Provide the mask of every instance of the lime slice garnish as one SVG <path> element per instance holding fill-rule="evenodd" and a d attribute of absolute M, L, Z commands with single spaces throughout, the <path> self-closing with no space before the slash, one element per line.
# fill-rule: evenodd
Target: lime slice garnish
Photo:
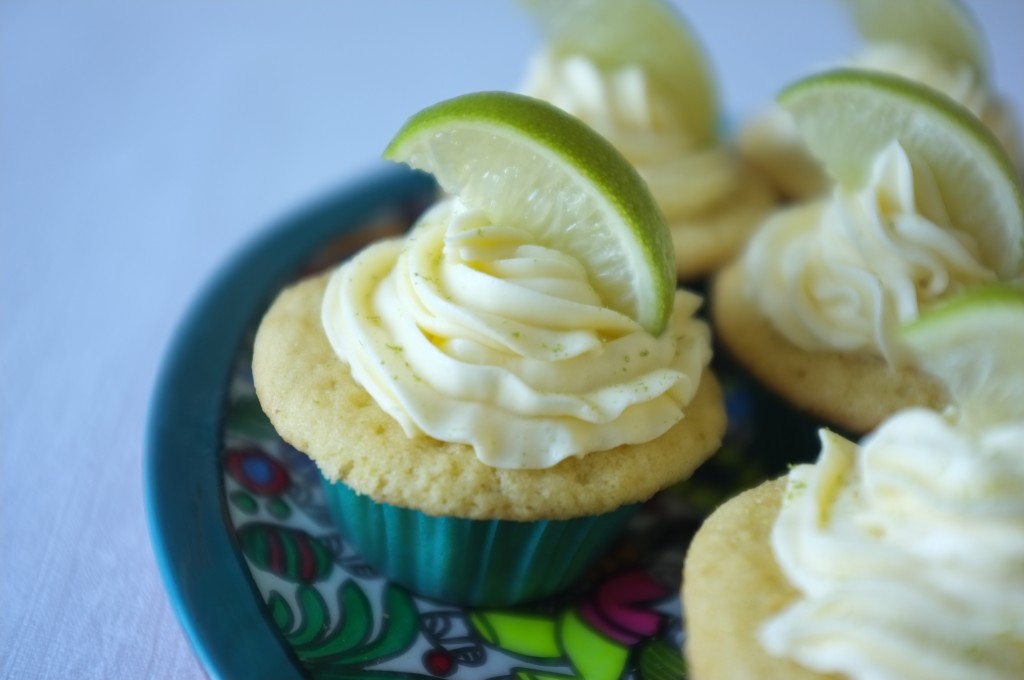
<path fill-rule="evenodd" d="M 808 77 L 784 89 L 778 100 L 792 115 L 812 154 L 821 160 L 834 180 L 847 189 L 863 187 L 875 157 L 895 139 L 916 163 L 923 161 L 934 176 L 952 225 L 975 236 L 985 261 L 1004 279 L 1019 275 L 1024 249 L 1024 203 L 1013 164 L 995 136 L 965 108 L 931 89 L 903 78 L 872 71 L 840 69 Z"/>
<path fill-rule="evenodd" d="M 674 7 L 662 0 L 520 0 L 534 16 L 550 47 L 556 55 L 581 54 L 605 71 L 636 65 L 642 69 L 665 98 L 675 118 L 681 121 L 695 143 L 703 144 L 716 138 L 718 110 L 714 80 L 703 50 L 694 33 Z"/>
<path fill-rule="evenodd" d="M 649 332 L 658 336 L 664 329 L 671 313 L 675 283 L 673 250 L 667 226 L 647 186 L 636 171 L 612 145 L 579 120 L 540 100 L 504 92 L 482 92 L 450 99 L 420 111 L 407 121 L 385 150 L 384 157 L 433 174 L 442 188 L 472 207 L 482 210 L 494 223 L 529 231 L 543 244 L 571 254 L 580 261 L 607 306 L 636 320 Z"/>
<path fill-rule="evenodd" d="M 988 71 L 988 56 L 986 42 L 975 20 L 964 5 L 956 0 L 843 0 L 848 7 L 859 31 L 869 42 L 882 43 L 890 42 L 921 48 L 935 54 L 943 55 L 953 62 L 967 62 L 983 77 Z"/>
<path fill-rule="evenodd" d="M 922 313 L 919 318 L 903 329 L 903 339 L 915 352 L 919 365 L 946 385 L 953 398 L 972 423 L 983 424 L 1024 418 L 1024 329 L 1024 290 L 1006 285 L 993 285 L 964 293 Z"/>

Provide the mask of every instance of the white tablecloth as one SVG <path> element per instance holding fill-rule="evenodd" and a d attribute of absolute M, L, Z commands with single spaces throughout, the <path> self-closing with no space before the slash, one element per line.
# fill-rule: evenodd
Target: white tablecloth
<path fill-rule="evenodd" d="M 406 117 L 427 104 L 470 90 L 516 88 L 537 36 L 513 1 L 285 0 L 102 1 L 6 0 L 0 4 L 0 391 L 0 675 L 6 678 L 183 678 L 204 676 L 170 608 L 153 558 L 143 507 L 143 429 L 156 370 L 182 312 L 223 260 L 273 219 L 323 191 L 375 169 L 383 146 Z M 679 0 L 709 49 L 726 109 L 738 117 L 757 108 L 789 80 L 816 64 L 850 53 L 858 42 L 835 1 L 805 0 L 788 2 Z M 1017 0 L 976 0 L 972 3 L 991 43 L 997 85 L 1024 111 L 1024 4 Z"/>

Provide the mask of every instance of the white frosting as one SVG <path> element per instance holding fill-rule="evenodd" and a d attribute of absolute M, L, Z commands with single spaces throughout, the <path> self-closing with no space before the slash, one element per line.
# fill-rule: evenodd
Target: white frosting
<path fill-rule="evenodd" d="M 906 361 L 908 353 L 898 337 L 900 327 L 916 318 L 923 307 L 974 285 L 997 280 L 994 270 L 982 263 L 976 241 L 950 224 L 940 193 L 926 164 L 914 164 L 896 141 L 877 156 L 865 187 L 854 192 L 835 187 L 829 198 L 776 213 L 753 237 L 743 258 L 748 274 L 748 295 L 782 335 L 797 346 L 809 350 L 864 351 L 885 357 L 893 365 Z"/>
<path fill-rule="evenodd" d="M 1015 163 L 1019 162 L 1021 149 L 1019 135 L 1010 105 L 996 94 L 982 76 L 969 63 L 944 60 L 925 51 L 894 43 L 881 43 L 868 46 L 864 51 L 850 62 L 851 66 L 892 73 L 926 85 L 945 94 L 971 111 L 995 134 Z"/>
<path fill-rule="evenodd" d="M 535 57 L 523 88 L 526 94 L 548 101 L 582 120 L 611 142 L 636 168 L 647 183 L 670 225 L 706 211 L 719 204 L 736 189 L 740 180 L 740 167 L 733 153 L 721 145 L 699 146 L 694 143 L 655 85 L 639 67 L 627 67 L 610 71 L 603 70 L 582 55 L 557 56 L 548 51 L 542 51 Z"/>
<path fill-rule="evenodd" d="M 1024 665 L 1024 459 L 1024 421 L 1008 422 L 978 430 L 957 427 L 937 413 L 917 408 L 896 414 L 858 446 L 823 430 L 821 457 L 816 465 L 802 465 L 791 470 L 786 497 L 770 538 L 776 559 L 787 580 L 800 592 L 797 601 L 763 626 L 759 636 L 766 650 L 818 672 L 837 672 L 856 680 L 912 679 L 1019 678 Z"/>
<path fill-rule="evenodd" d="M 675 424 L 694 395 L 710 355 L 707 325 L 691 317 L 701 301 L 690 293 L 678 291 L 668 330 L 654 338 L 633 320 L 608 308 L 600 299 L 581 264 L 570 255 L 536 242 L 529 232 L 493 224 L 481 211 L 468 208 L 452 197 L 432 208 L 405 239 L 374 244 L 340 267 L 329 282 L 322 308 L 323 325 L 332 347 L 379 406 L 397 420 L 407 434 L 469 444 L 484 463 L 503 468 L 547 468 L 567 458 L 657 438 Z"/>

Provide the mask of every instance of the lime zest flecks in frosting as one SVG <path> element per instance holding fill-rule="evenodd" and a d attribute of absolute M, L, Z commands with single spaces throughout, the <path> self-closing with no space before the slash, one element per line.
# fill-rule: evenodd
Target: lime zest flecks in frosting
<path fill-rule="evenodd" d="M 794 479 L 789 482 L 787 486 L 786 493 L 784 497 L 784 502 L 789 503 L 794 501 L 806 490 L 807 486 L 806 482 Z"/>
<path fill-rule="evenodd" d="M 895 366 L 906 363 L 909 355 L 899 337 L 901 326 L 914 320 L 925 306 L 976 285 L 997 280 L 996 272 L 982 261 L 974 239 L 951 224 L 941 197 L 927 165 L 915 162 L 896 141 L 876 157 L 866 186 L 852 192 L 836 186 L 828 198 L 781 211 L 771 218 L 751 240 L 743 260 L 748 273 L 748 295 L 782 335 L 795 345 L 808 350 L 862 351 L 879 355 Z"/>
<path fill-rule="evenodd" d="M 864 678 L 1017 678 L 1024 665 L 1024 499 L 1019 490 L 1024 487 L 1024 421 L 1006 421 L 979 428 L 962 427 L 951 415 L 914 408 L 894 415 L 859 445 L 822 430 L 822 453 L 816 465 L 799 465 L 790 470 L 788 493 L 772 530 L 771 543 L 778 566 L 799 594 L 795 601 L 761 627 L 759 637 L 766 650 L 820 673 L 834 672 L 856 680 Z"/>
<path fill-rule="evenodd" d="M 483 462 L 498 467 L 545 468 L 567 458 L 654 439 L 678 421 L 695 393 L 710 355 L 707 326 L 692 317 L 700 302 L 695 295 L 677 291 L 670 326 L 659 337 L 652 336 L 630 318 L 607 307 L 588 280 L 586 270 L 572 256 L 537 243 L 527 231 L 491 224 L 484 214 L 451 197 L 429 210 L 405 239 L 382 242 L 368 248 L 334 272 L 325 293 L 322 316 L 325 332 L 337 355 L 350 366 L 354 378 L 408 434 L 470 444 Z M 364 323 L 373 314 L 381 318 L 378 324 Z"/>

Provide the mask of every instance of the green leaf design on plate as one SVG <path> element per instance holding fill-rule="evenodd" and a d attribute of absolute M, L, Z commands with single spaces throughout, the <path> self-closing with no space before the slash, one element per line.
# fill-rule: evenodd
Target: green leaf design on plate
<path fill-rule="evenodd" d="M 272 618 L 279 629 L 287 635 L 295 625 L 295 620 L 292 611 L 284 597 L 275 591 L 272 591 L 267 602 Z"/>
<path fill-rule="evenodd" d="M 346 581 L 340 587 L 338 592 L 339 608 L 341 620 L 337 627 L 329 635 L 325 634 L 299 644 L 294 645 L 297 653 L 306 660 L 310 660 L 341 657 L 364 644 L 369 637 L 373 627 L 372 606 L 362 589 L 352 581 Z"/>
<path fill-rule="evenodd" d="M 240 528 L 237 532 L 238 543 L 246 557 L 259 568 L 270 572 L 284 579 L 299 583 L 310 583 L 327 578 L 333 569 L 333 555 L 328 547 L 318 538 L 305 531 L 263 522 L 253 522 Z"/>
<path fill-rule="evenodd" d="M 563 653 L 558 640 L 556 620 L 550 616 L 528 612 L 505 610 L 483 610 L 470 613 L 469 620 L 473 627 L 487 643 L 509 653 L 519 656 L 541 659 L 557 659 L 562 657 Z"/>
<path fill-rule="evenodd" d="M 372 636 L 376 626 L 372 605 L 363 589 L 353 579 L 340 584 L 337 595 L 341 621 L 329 631 L 329 612 L 326 602 L 315 588 L 302 585 L 297 591 L 297 598 L 300 609 L 300 625 L 293 631 L 284 628 L 290 645 L 298 656 L 311 668 L 316 668 L 317 677 L 328 677 L 333 669 L 342 669 L 371 662 L 378 662 L 400 655 L 409 649 L 419 634 L 417 612 L 412 598 L 402 589 L 391 586 L 385 587 L 382 616 L 377 635 Z M 273 610 L 275 620 L 280 623 L 288 618 Z M 350 672 L 343 677 L 353 677 Z"/>
<path fill-rule="evenodd" d="M 309 586 L 303 586 L 298 589 L 296 595 L 302 617 L 302 625 L 288 636 L 292 646 L 297 649 L 309 644 L 321 636 L 329 623 L 329 612 L 325 601 L 317 589 Z"/>
<path fill-rule="evenodd" d="M 566 654 L 580 677 L 590 680 L 617 680 L 625 669 L 629 658 L 629 648 L 606 637 L 592 627 L 573 609 L 565 613 L 560 622 L 559 630 L 561 642 Z"/>
<path fill-rule="evenodd" d="M 241 435 L 257 440 L 273 439 L 277 433 L 263 411 L 257 398 L 253 395 L 242 395 L 231 399 L 226 417 L 226 427 L 232 434 Z"/>
<path fill-rule="evenodd" d="M 671 646 L 661 639 L 656 639 L 647 643 L 640 649 L 638 663 L 641 677 L 645 680 L 684 680 L 687 676 L 682 660 L 681 651 Z"/>

